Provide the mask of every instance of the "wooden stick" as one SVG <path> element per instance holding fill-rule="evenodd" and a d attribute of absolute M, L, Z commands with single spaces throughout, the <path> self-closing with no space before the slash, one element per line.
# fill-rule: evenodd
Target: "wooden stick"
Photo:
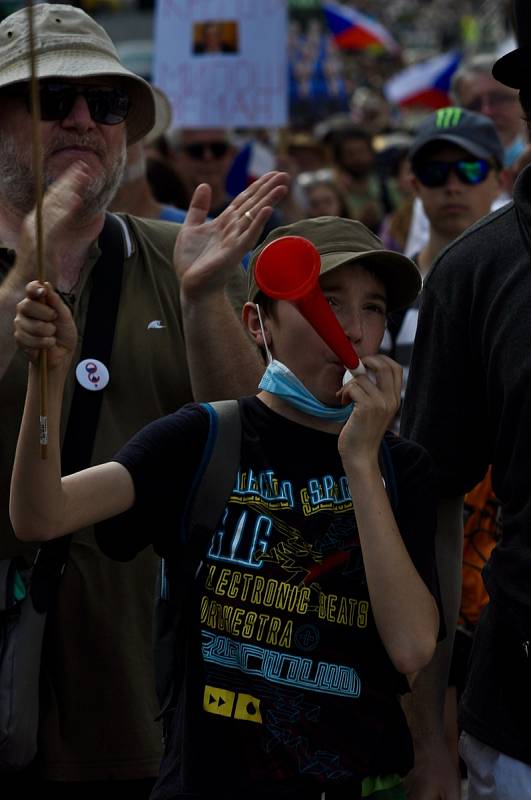
<path fill-rule="evenodd" d="M 40 128 L 40 103 L 33 21 L 33 0 L 27 0 L 28 23 L 29 33 L 29 52 L 31 75 L 31 99 L 33 167 L 35 194 L 36 248 L 37 272 L 37 278 L 42 284 L 45 280 L 43 249 L 42 201 L 43 195 L 43 180 L 42 147 Z M 47 365 L 47 352 L 41 349 L 39 359 L 40 399 L 40 437 L 41 459 L 47 459 L 48 431 L 48 418 L 47 414 L 48 398 Z"/>

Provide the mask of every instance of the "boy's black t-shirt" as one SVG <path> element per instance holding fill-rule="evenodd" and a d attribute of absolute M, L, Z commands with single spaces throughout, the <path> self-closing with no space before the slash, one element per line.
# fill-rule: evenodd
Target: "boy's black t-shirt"
<path fill-rule="evenodd" d="M 185 678 L 185 707 L 185 726 L 198 741 L 184 750 L 177 734 L 170 738 L 154 797 L 159 800 L 220 787 L 233 791 L 320 788 L 336 784 L 357 786 L 363 777 L 406 772 L 412 767 L 412 746 L 397 696 L 408 689 L 406 678 L 395 670 L 380 641 L 372 615 L 348 484 L 337 449 L 337 436 L 297 424 L 271 411 L 255 397 L 240 401 L 243 430 L 240 469 L 235 486 L 212 540 L 198 584 L 196 612 L 202 642 Z M 112 556 L 125 559 L 152 542 L 160 556 L 171 559 L 177 553 L 183 512 L 208 433 L 208 417 L 203 407 L 192 405 L 145 428 L 115 458 L 129 470 L 135 483 L 136 505 L 130 512 L 100 526 L 99 543 Z M 433 547 L 435 513 L 430 461 L 423 448 L 387 433 L 400 503 L 396 512 L 399 528 L 414 564 L 431 591 L 437 593 Z"/>

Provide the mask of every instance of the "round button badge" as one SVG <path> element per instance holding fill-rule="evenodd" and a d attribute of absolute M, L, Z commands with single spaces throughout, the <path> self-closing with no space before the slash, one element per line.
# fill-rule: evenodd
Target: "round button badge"
<path fill-rule="evenodd" d="M 78 363 L 76 370 L 76 378 L 80 385 L 84 388 L 91 391 L 98 391 L 106 387 L 109 381 L 109 372 L 107 368 L 102 362 L 95 359 L 86 359 Z"/>

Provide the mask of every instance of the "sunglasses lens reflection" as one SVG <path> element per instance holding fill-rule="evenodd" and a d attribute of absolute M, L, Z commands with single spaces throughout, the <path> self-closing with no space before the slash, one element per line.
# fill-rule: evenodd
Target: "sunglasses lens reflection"
<path fill-rule="evenodd" d="M 466 160 L 463 159 L 451 162 L 441 161 L 428 161 L 416 166 L 414 171 L 419 181 L 425 186 L 431 188 L 441 187 L 447 183 L 450 173 L 453 171 L 462 183 L 469 185 L 477 185 L 485 180 L 491 168 L 490 163 L 484 159 L 474 159 Z"/>

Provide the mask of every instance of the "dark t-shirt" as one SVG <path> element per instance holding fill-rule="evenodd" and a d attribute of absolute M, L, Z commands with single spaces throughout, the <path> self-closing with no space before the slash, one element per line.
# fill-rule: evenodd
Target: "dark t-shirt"
<path fill-rule="evenodd" d="M 363 777 L 408 772 L 413 761 L 409 733 L 397 697 L 408 689 L 405 677 L 395 670 L 381 643 L 373 620 L 349 488 L 337 449 L 337 436 L 296 424 L 271 411 L 255 397 L 240 401 L 243 426 L 240 469 L 231 496 L 210 543 L 194 606 L 202 643 L 185 678 L 189 697 L 196 698 L 186 709 L 185 729 L 197 737 L 198 747 L 189 747 L 183 764 L 182 743 L 171 735 L 154 799 L 172 798 L 182 792 L 213 791 L 216 786 L 237 791 L 319 788 L 340 784 L 356 787 Z M 105 524 L 99 534 L 100 543 L 112 556 L 125 558 L 152 542 L 160 555 L 171 560 L 177 551 L 183 512 L 208 432 L 208 418 L 204 409 L 194 404 L 149 426 L 116 456 L 132 475 L 137 499 L 131 512 Z M 435 591 L 433 546 L 434 498 L 428 454 L 416 445 L 387 434 L 399 496 L 397 520 L 408 551 L 428 587 Z"/>
<path fill-rule="evenodd" d="M 442 497 L 461 496 L 476 486 L 492 463 L 492 488 L 503 505 L 503 536 L 482 573 L 493 609 L 480 620 L 468 686 L 463 702 L 461 721 L 466 730 L 496 749 L 531 764 L 531 740 L 527 726 L 531 712 L 531 662 L 526 658 L 525 643 L 531 640 L 531 484 L 530 480 L 531 428 L 531 258 L 530 239 L 531 217 L 531 171 L 528 167 L 520 176 L 514 187 L 514 201 L 476 224 L 447 249 L 432 269 L 425 285 L 402 419 L 403 434 L 423 444 L 435 460 Z M 507 636 L 514 642 L 508 656 Z"/>

